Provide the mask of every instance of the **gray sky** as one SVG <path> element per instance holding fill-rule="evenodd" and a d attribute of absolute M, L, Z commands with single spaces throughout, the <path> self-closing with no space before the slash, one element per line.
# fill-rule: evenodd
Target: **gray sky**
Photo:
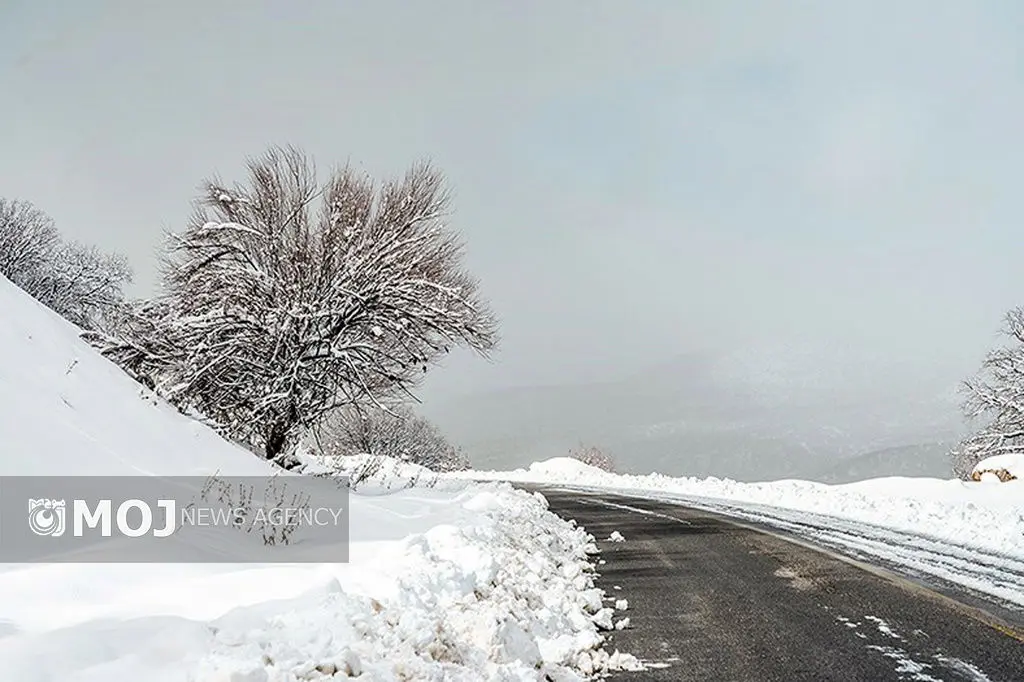
<path fill-rule="evenodd" d="M 28 198 L 53 215 L 65 235 L 129 254 L 138 272 L 140 294 L 153 286 L 153 253 L 163 229 L 182 226 L 195 185 L 213 171 L 232 179 L 245 158 L 272 143 L 294 143 L 313 153 L 324 166 L 349 160 L 376 173 L 399 172 L 412 160 L 431 156 L 448 174 L 457 192 L 454 224 L 469 241 L 469 261 L 504 321 L 504 345 L 491 364 L 459 356 L 431 381 L 427 394 L 516 383 L 552 382 L 614 374 L 692 349 L 800 342 L 868 349 L 871 353 L 973 364 L 993 339 L 1004 309 L 1024 301 L 1024 269 L 1020 268 L 1024 5 L 1018 2 L 682 2 L 348 2 L 316 0 L 301 2 L 42 2 L 7 0 L 0 5 L 0 91 L 4 105 L 0 195 Z"/>

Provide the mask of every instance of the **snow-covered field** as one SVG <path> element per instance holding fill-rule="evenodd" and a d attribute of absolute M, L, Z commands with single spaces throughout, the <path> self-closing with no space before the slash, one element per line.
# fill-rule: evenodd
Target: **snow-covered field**
<path fill-rule="evenodd" d="M 0 679 L 22 682 L 119 681 L 270 682 L 359 676 L 366 680 L 574 680 L 578 671 L 636 665 L 633 659 L 603 652 L 601 631 L 615 626 L 614 605 L 593 584 L 594 538 L 547 511 L 544 500 L 504 485 L 447 481 L 430 488 L 386 489 L 383 478 L 351 495 L 350 564 L 37 564 L 0 566 Z M 161 403 L 79 341 L 75 329 L 0 278 L 0 442 L 0 475 L 269 474 L 266 464 Z"/>
<path fill-rule="evenodd" d="M 975 482 L 921 478 L 878 478 L 840 486 L 795 480 L 758 483 L 742 483 L 726 479 L 610 474 L 568 458 L 556 458 L 514 471 L 467 472 L 459 475 L 475 478 L 552 484 L 588 490 L 613 490 L 649 498 L 672 499 L 755 522 L 766 523 L 855 556 L 892 565 L 912 574 L 965 587 L 1008 606 L 1024 609 L 1024 479 L 1000 483 L 996 478 Z M 1019 467 L 1019 456 L 999 460 L 1000 467 Z"/>

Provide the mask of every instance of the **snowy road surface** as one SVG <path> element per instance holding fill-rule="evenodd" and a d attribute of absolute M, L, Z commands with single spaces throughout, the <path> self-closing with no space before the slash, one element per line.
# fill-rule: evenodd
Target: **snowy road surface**
<path fill-rule="evenodd" d="M 631 497 L 607 492 L 592 494 L 550 487 L 543 490 L 554 512 L 577 521 L 602 542 L 601 586 L 611 595 L 628 595 L 630 627 L 614 634 L 612 645 L 648 661 L 649 669 L 641 673 L 618 673 L 612 680 L 806 680 L 1015 681 L 1024 680 L 1024 629 L 882 571 L 869 571 L 849 561 L 676 502 Z M 965 557 L 949 557 L 950 570 L 965 571 Z M 617 531 L 625 541 L 605 540 Z"/>

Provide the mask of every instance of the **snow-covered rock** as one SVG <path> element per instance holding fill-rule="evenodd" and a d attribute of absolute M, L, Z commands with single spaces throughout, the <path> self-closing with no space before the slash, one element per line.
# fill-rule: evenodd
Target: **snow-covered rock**
<path fill-rule="evenodd" d="M 979 480 L 985 480 L 983 475 L 990 474 L 989 478 L 994 477 L 999 481 L 1018 479 L 1024 479 L 1024 453 L 1007 453 L 986 458 L 977 463 L 972 472 L 972 478 Z"/>

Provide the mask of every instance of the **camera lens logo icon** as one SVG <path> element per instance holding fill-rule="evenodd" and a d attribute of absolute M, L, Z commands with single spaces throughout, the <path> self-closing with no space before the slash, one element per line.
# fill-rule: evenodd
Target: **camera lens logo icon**
<path fill-rule="evenodd" d="M 41 499 L 29 499 L 29 509 L 28 513 L 30 529 L 37 535 L 55 537 L 59 537 L 64 534 L 66 527 L 66 519 L 65 500 L 43 498 Z"/>

